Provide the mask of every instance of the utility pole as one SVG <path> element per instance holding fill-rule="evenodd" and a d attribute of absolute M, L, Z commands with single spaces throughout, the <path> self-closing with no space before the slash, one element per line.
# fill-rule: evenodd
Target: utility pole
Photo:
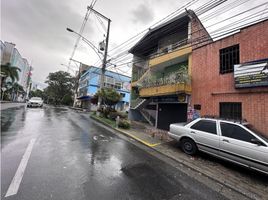
<path fill-rule="evenodd" d="M 79 73 L 75 74 L 75 85 L 74 98 L 73 107 L 75 107 L 76 103 L 76 99 L 78 96 L 79 81 L 81 76 L 81 71 L 80 73 L 81 68 L 81 64 L 84 64 L 79 61 L 75 60 L 71 58 L 70 57 L 70 61 L 74 61 L 76 64 L 76 62 L 79 63 L 79 66 L 77 66 L 78 68 L 78 72 Z"/>
<path fill-rule="evenodd" d="M 103 15 L 97 11 L 90 7 L 89 9 L 91 10 L 98 15 L 108 21 L 107 33 L 106 36 L 105 47 L 103 61 L 101 70 L 100 85 L 100 91 L 104 86 L 104 81 L 106 66 L 107 59 L 108 47 L 109 38 L 110 26 L 111 20 Z M 100 108 L 101 102 L 102 100 L 100 96 L 98 98 L 98 108 Z"/>

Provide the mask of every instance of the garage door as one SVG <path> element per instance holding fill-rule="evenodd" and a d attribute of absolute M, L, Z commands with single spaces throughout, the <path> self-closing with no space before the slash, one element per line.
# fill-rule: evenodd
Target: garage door
<path fill-rule="evenodd" d="M 187 120 L 187 104 L 159 104 L 158 109 L 158 113 L 157 128 L 164 130 L 169 130 L 169 126 L 171 123 L 186 122 Z"/>

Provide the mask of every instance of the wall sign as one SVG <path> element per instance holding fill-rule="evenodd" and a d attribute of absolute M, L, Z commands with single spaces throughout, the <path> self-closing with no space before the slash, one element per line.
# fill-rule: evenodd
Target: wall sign
<path fill-rule="evenodd" d="M 235 88 L 242 88 L 253 87 L 264 86 L 268 86 L 268 61 L 261 61 L 263 62 L 258 62 L 242 64 L 234 65 L 234 74 L 235 84 Z"/>

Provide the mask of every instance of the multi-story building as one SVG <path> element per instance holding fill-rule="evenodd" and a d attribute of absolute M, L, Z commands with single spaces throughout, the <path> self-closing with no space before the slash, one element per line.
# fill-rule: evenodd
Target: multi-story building
<path fill-rule="evenodd" d="M 3 58 L 3 54 L 5 47 L 4 41 L 3 43 L 0 39 L 0 45 L 1 55 L 0 60 L 4 59 Z"/>
<path fill-rule="evenodd" d="M 212 40 L 200 21 L 193 11 L 190 10 L 154 28 L 150 29 L 140 41 L 128 51 L 133 54 L 132 78 L 131 87 L 131 105 L 128 117 L 132 120 L 138 120 L 147 121 L 152 125 L 160 129 L 169 130 L 169 123 L 182 122 L 187 122 L 187 113 L 190 102 L 192 91 L 191 83 L 192 59 L 192 50 L 200 45 L 204 45 Z"/>
<path fill-rule="evenodd" d="M 92 66 L 88 66 L 86 71 L 84 71 L 79 80 L 78 96 L 76 100 L 80 100 L 80 103 L 83 108 L 90 108 L 90 101 L 92 97 L 96 94 L 99 88 L 100 82 L 101 73 L 101 69 L 97 67 Z M 105 72 L 104 87 L 108 87 L 113 88 L 122 95 L 122 100 L 116 105 L 116 109 L 119 110 L 125 110 L 129 107 L 130 93 L 130 77 L 111 71 L 106 70 Z"/>
<path fill-rule="evenodd" d="M 12 67 L 13 66 L 17 67 L 21 70 L 18 72 L 19 76 L 19 80 L 17 81 L 24 89 L 24 91 L 26 91 L 28 86 L 28 80 L 31 74 L 31 68 L 27 60 L 20 55 L 19 51 L 15 48 L 15 44 L 7 42 L 3 43 L 1 42 L 1 47 L 2 55 L 1 64 L 3 64 L 10 63 Z M 3 49 L 2 51 L 2 47 L 3 45 Z"/>
<path fill-rule="evenodd" d="M 245 119 L 257 129 L 268 136 L 268 36 L 268 20 L 266 20 L 242 29 L 238 32 L 234 34 L 193 50 L 192 55 L 192 100 L 191 104 L 193 108 L 202 115 L 214 115 L 226 118 Z"/>

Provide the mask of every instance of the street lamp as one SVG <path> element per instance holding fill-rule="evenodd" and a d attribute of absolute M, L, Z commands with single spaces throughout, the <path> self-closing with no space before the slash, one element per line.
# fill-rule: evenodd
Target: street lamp
<path fill-rule="evenodd" d="M 96 53 L 100 60 L 102 60 L 102 59 L 99 54 L 101 53 L 99 52 L 97 47 L 91 42 L 83 36 L 75 31 L 67 27 L 66 30 L 70 32 L 74 33 L 80 37 L 81 37 L 83 41 L 89 45 L 94 51 Z"/>

